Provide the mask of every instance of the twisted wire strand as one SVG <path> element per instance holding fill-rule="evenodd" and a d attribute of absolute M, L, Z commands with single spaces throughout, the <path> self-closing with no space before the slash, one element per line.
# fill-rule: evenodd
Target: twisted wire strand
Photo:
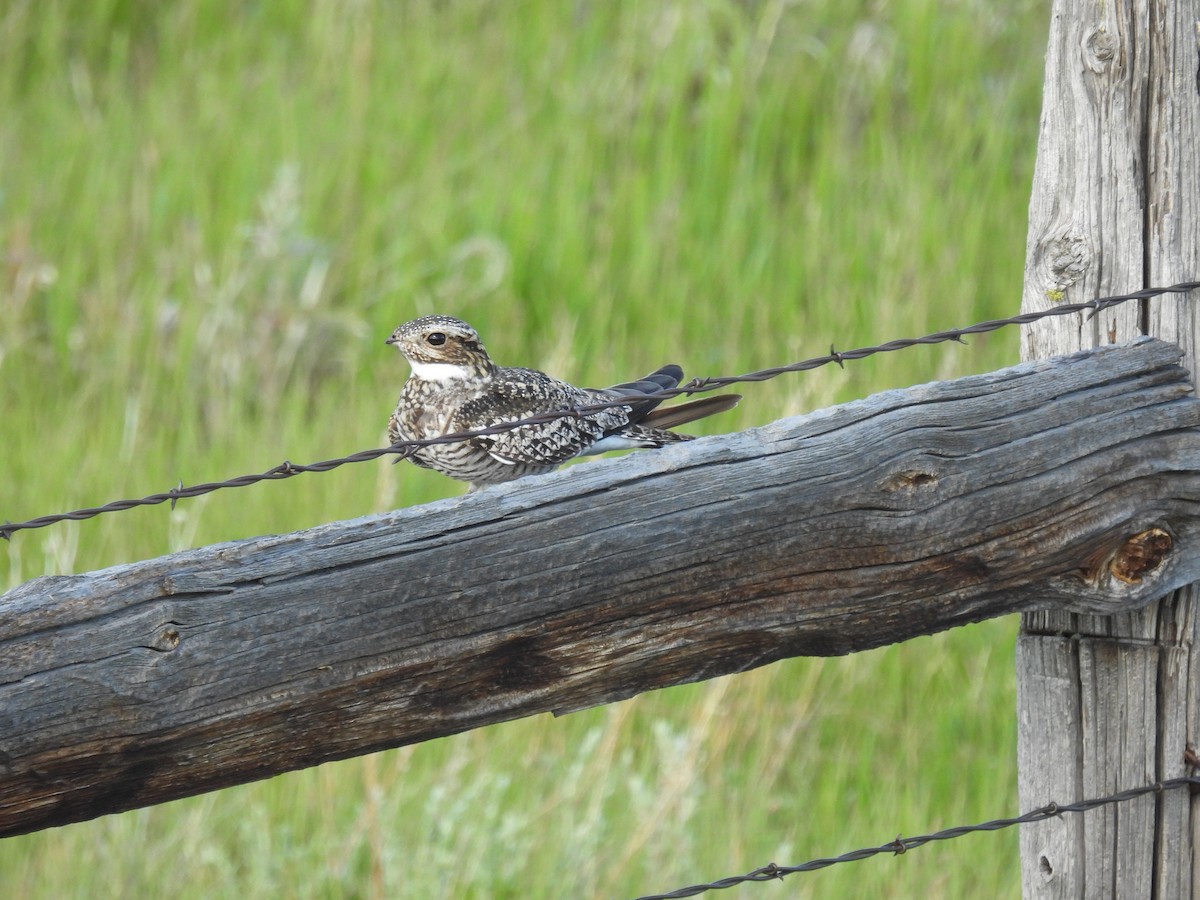
<path fill-rule="evenodd" d="M 367 449 L 346 456 L 305 464 L 297 464 L 287 460 L 260 473 L 245 474 L 224 480 L 184 486 L 182 482 L 172 489 L 138 498 L 116 500 L 101 505 L 41 516 L 24 521 L 0 523 L 0 539 L 9 540 L 18 531 L 41 528 L 61 522 L 86 520 L 103 514 L 170 502 L 172 510 L 179 500 L 203 495 L 223 489 L 245 487 L 265 481 L 281 480 L 305 473 L 325 472 L 350 464 L 366 462 L 389 454 L 403 460 L 422 447 L 458 442 L 496 434 L 526 426 L 544 424 L 563 417 L 582 418 L 605 409 L 627 405 L 629 400 L 612 400 L 542 413 L 476 430 L 451 433 L 428 439 L 400 441 L 388 447 Z M 646 394 L 638 399 L 665 399 L 715 390 L 735 384 L 763 382 L 787 373 L 801 372 L 832 364 L 843 366 L 846 361 L 862 359 L 880 353 L 893 352 L 917 346 L 963 341 L 965 336 L 987 333 L 1014 325 L 1028 324 L 1045 319 L 1087 311 L 1094 315 L 1113 306 L 1135 300 L 1145 300 L 1168 294 L 1184 294 L 1200 287 L 1200 281 L 1189 281 L 1165 287 L 1152 287 L 1130 293 L 1063 305 L 911 338 L 892 340 L 879 345 L 840 351 L 831 346 L 829 354 L 739 375 L 695 378 L 677 387 Z"/>
<path fill-rule="evenodd" d="M 992 820 L 973 825 L 957 826 L 928 834 L 910 837 L 898 837 L 884 845 L 853 850 L 836 857 L 814 859 L 798 865 L 780 867 L 773 862 L 746 874 L 723 878 L 707 883 L 691 885 L 667 893 L 644 895 L 636 900 L 670 900 L 694 896 L 713 890 L 720 890 L 746 883 L 778 880 L 787 875 L 813 871 L 839 864 L 858 861 L 886 853 L 898 855 L 932 842 L 949 840 L 973 833 L 996 831 L 1016 825 L 1034 823 L 1067 814 L 1080 813 L 1107 805 L 1125 802 L 1150 794 L 1160 794 L 1185 787 L 1200 789 L 1200 776 L 1191 775 L 1170 779 L 1104 796 L 1063 805 L 1052 802 L 1018 816 Z"/>

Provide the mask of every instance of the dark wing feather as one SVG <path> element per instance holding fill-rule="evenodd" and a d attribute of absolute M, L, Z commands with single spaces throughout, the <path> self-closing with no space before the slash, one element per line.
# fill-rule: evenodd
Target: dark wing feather
<path fill-rule="evenodd" d="M 631 404 L 630 422 L 662 430 L 671 428 L 734 408 L 742 397 L 733 394 L 699 399 L 662 409 L 658 409 L 664 398 L 655 398 Z M 611 387 L 607 391 L 622 395 L 635 396 L 674 388 L 684 379 L 681 367 L 672 364 L 665 366 L 637 381 Z"/>
<path fill-rule="evenodd" d="M 613 395 L 635 397 L 676 387 L 683 378 L 683 370 L 678 365 L 668 364 L 636 381 L 620 384 L 607 388 L 605 392 Z M 656 398 L 631 404 L 630 422 L 634 424 L 641 423 L 665 398 Z"/>

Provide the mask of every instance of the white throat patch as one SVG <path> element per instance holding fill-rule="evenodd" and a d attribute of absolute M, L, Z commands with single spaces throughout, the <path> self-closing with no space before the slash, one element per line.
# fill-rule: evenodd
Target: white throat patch
<path fill-rule="evenodd" d="M 473 371 L 464 366 L 447 363 L 429 363 L 414 361 L 410 361 L 411 370 L 414 377 L 421 380 L 436 382 L 445 382 L 459 380 L 468 380 L 474 377 Z"/>

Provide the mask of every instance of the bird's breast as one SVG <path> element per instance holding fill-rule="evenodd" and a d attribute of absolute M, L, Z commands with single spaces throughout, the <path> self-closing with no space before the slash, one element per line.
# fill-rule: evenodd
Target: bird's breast
<path fill-rule="evenodd" d="M 405 386 L 397 412 L 402 429 L 413 438 L 425 438 L 438 436 L 457 429 L 453 427 L 454 417 L 463 404 L 479 396 L 481 390 L 479 386 L 461 380 L 449 381 L 431 381 L 414 377 L 409 379 Z"/>

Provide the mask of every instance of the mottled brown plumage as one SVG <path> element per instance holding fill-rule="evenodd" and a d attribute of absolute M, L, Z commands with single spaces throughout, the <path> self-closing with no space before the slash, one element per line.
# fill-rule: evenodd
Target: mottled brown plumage
<path fill-rule="evenodd" d="M 549 471 L 573 457 L 619 449 L 652 448 L 692 438 L 666 429 L 734 407 L 740 398 L 737 394 L 709 397 L 658 410 L 659 399 L 636 399 L 678 384 L 684 375 L 678 366 L 667 365 L 642 379 L 601 390 L 579 388 L 532 369 L 503 367 L 493 363 L 472 326 L 449 316 L 425 316 L 398 327 L 386 341 L 399 349 L 413 369 L 389 422 L 388 436 L 392 443 L 478 429 L 535 415 L 609 400 L 630 398 L 630 404 L 601 410 L 582 418 L 564 418 L 459 442 L 423 447 L 409 457 L 413 462 L 470 483 L 471 489 Z"/>

